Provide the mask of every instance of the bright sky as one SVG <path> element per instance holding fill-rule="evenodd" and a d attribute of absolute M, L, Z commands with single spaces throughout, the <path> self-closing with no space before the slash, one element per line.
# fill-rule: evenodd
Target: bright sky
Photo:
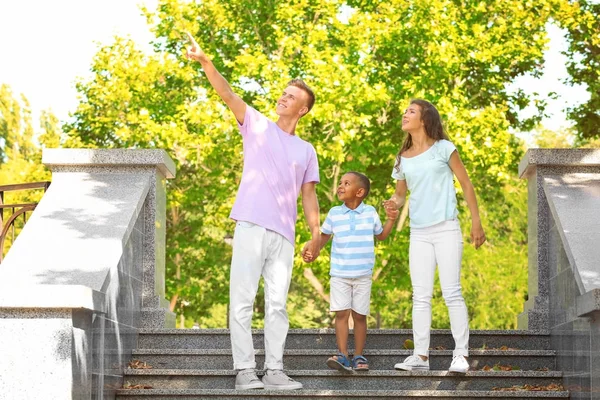
<path fill-rule="evenodd" d="M 137 5 L 145 4 L 151 9 L 155 8 L 158 0 L 0 0 L 0 84 L 8 83 L 16 94 L 24 94 L 29 100 L 34 113 L 34 124 L 41 110 L 51 109 L 61 121 L 67 120 L 69 112 L 75 110 L 77 103 L 77 94 L 74 87 L 75 77 L 88 76 L 88 70 L 99 43 L 108 44 L 114 35 L 129 36 L 140 46 L 147 46 L 153 37 Z M 557 92 L 560 96 L 558 100 L 549 102 L 549 111 L 553 117 L 543 121 L 546 127 L 552 129 L 568 126 L 563 109 L 568 106 L 573 106 L 588 99 L 589 95 L 582 87 L 575 88 L 564 85 L 561 81 L 566 78 L 565 59 L 560 53 L 566 46 L 563 33 L 558 28 L 550 26 L 549 33 L 551 39 L 550 49 L 546 54 L 546 65 L 543 78 L 538 80 L 528 77 L 519 78 L 513 86 L 522 88 L 529 93 L 535 92 L 544 93 L 551 91 Z"/>
<path fill-rule="evenodd" d="M 551 117 L 543 120 L 543 125 L 552 130 L 557 130 L 562 127 L 571 126 L 570 122 L 566 120 L 566 116 L 564 110 L 569 107 L 573 107 L 589 100 L 590 95 L 586 90 L 586 86 L 570 86 L 563 83 L 568 76 L 566 68 L 566 58 L 561 52 L 567 50 L 568 46 L 565 39 L 565 32 L 556 26 L 549 24 L 547 27 L 550 41 L 547 50 L 544 55 L 545 63 L 543 76 L 539 79 L 528 76 L 519 77 L 513 84 L 509 86 L 509 90 L 521 88 L 527 93 L 537 93 L 544 95 L 550 92 L 556 92 L 559 96 L 557 100 L 551 100 L 544 96 L 548 101 L 548 106 L 546 111 Z M 523 115 L 527 116 L 531 115 L 533 107 L 529 110 L 524 110 Z"/>
<path fill-rule="evenodd" d="M 100 43 L 105 44 L 110 43 L 113 35 L 130 36 L 140 46 L 147 45 L 153 37 L 137 4 L 145 4 L 153 10 L 156 6 L 158 0 L 0 0 L 0 84 L 5 83 L 10 85 L 14 94 L 24 93 L 36 115 L 42 110 L 50 108 L 61 121 L 68 119 L 68 112 L 74 110 L 78 104 L 74 85 L 76 77 L 89 75 L 89 68 Z"/>

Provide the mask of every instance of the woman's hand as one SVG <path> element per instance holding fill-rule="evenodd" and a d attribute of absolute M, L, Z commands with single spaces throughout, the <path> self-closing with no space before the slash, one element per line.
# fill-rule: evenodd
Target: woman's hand
<path fill-rule="evenodd" d="M 471 234 L 471 241 L 476 249 L 478 249 L 486 240 L 485 234 L 482 226 L 480 221 L 473 221 L 472 223 Z"/>

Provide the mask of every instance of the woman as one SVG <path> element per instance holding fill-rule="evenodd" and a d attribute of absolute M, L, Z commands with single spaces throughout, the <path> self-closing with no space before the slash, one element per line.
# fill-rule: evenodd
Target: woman
<path fill-rule="evenodd" d="M 457 178 L 463 190 L 472 217 L 471 239 L 476 249 L 486 241 L 480 218 L 474 188 L 455 147 L 448 139 L 443 127 L 440 115 L 432 104 L 424 100 L 412 100 L 403 117 L 402 129 L 407 135 L 398 154 L 392 175 L 397 181 L 395 194 L 383 204 L 386 208 L 399 209 L 406 201 L 407 190 L 410 190 L 410 240 L 409 259 L 411 280 L 413 289 L 413 321 L 414 353 L 401 363 L 394 365 L 397 370 L 429 370 L 429 350 L 431 321 L 432 317 L 431 308 L 435 268 L 439 266 L 439 275 L 443 296 L 449 311 L 451 329 L 455 344 L 455 348 L 449 372 L 466 373 L 470 367 L 467 361 L 469 334 L 467 309 L 461 291 L 460 274 L 463 245 L 462 235 L 457 217 L 457 205 L 453 176 Z"/>

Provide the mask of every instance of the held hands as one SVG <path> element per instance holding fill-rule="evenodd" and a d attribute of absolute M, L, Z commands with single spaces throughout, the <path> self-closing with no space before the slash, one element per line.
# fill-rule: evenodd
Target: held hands
<path fill-rule="evenodd" d="M 482 226 L 480 221 L 473 221 L 472 223 L 471 234 L 471 241 L 476 249 L 478 249 L 486 240 L 485 234 Z"/>
<path fill-rule="evenodd" d="M 310 263 L 317 259 L 319 255 L 320 251 L 319 245 L 317 240 L 311 240 L 304 245 L 304 247 L 301 252 L 302 256 L 304 262 Z"/>
<path fill-rule="evenodd" d="M 189 42 L 190 42 L 190 46 L 187 51 L 186 55 L 188 59 L 191 59 L 200 62 L 210 61 L 209 60 L 206 54 L 202 50 L 193 37 L 189 32 L 186 32 L 187 37 Z"/>
<path fill-rule="evenodd" d="M 390 214 L 387 212 L 390 211 L 394 211 L 398 212 L 398 206 L 396 202 L 394 200 L 390 199 L 389 200 L 385 200 L 383 203 L 384 208 L 385 208 L 386 213 L 390 218 Z"/>
<path fill-rule="evenodd" d="M 384 207 L 387 217 L 388 220 L 396 220 L 399 214 L 399 210 L 390 208 L 385 206 L 385 201 L 384 203 Z"/>

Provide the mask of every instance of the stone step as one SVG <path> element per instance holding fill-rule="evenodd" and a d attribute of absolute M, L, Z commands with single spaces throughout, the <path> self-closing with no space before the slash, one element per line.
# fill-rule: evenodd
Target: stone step
<path fill-rule="evenodd" d="M 134 351 L 132 358 L 145 362 L 154 368 L 163 369 L 233 369 L 231 349 L 140 349 Z M 478 349 L 470 351 L 469 363 L 473 370 L 480 369 L 487 365 L 491 367 L 497 364 L 505 366 L 510 365 L 525 370 L 555 369 L 555 351 L 547 350 L 485 350 Z M 326 369 L 325 362 L 335 351 L 320 349 L 312 350 L 292 349 L 284 351 L 284 365 L 287 370 L 297 370 Z M 364 355 L 368 358 L 370 370 L 381 370 L 392 369 L 395 364 L 412 354 L 412 350 L 370 350 L 364 350 Z M 444 370 L 448 369 L 452 356 L 452 350 L 431 350 L 430 355 L 430 369 L 435 370 Z M 264 350 L 256 350 L 257 367 L 262 368 L 264 361 Z"/>
<path fill-rule="evenodd" d="M 205 389 L 129 389 L 117 391 L 117 399 L 124 400 L 188 400 L 209 399 L 232 400 L 248 399 L 255 400 L 289 400 L 323 398 L 330 400 L 367 399 L 381 398 L 398 400 L 403 399 L 438 400 L 459 400 L 463 399 L 474 400 L 491 399 L 500 400 L 513 400 L 568 399 L 570 394 L 566 391 L 516 391 L 512 392 L 492 391 L 446 390 L 441 391 L 435 390 L 366 390 L 362 391 L 342 390 L 298 390 L 292 391 L 260 390 Z"/>
<path fill-rule="evenodd" d="M 329 370 L 303 370 L 295 371 L 287 370 L 288 375 L 302 383 L 305 389 L 314 390 L 381 390 L 435 390 L 440 391 L 463 390 L 480 390 L 489 391 L 496 387 L 503 388 L 515 386 L 532 385 L 546 386 L 552 384 L 562 384 L 562 373 L 551 371 L 477 371 L 469 372 L 465 375 L 453 374 L 446 371 L 406 371 L 384 370 L 355 373 L 345 373 Z M 225 389 L 234 388 L 236 371 L 228 370 L 137 369 L 130 369 L 125 371 L 124 381 L 129 385 L 144 385 L 162 389 Z"/>
<path fill-rule="evenodd" d="M 141 329 L 137 348 L 150 349 L 227 349 L 231 348 L 229 330 L 222 329 Z M 521 350 L 550 350 L 550 336 L 548 331 L 503 330 L 472 330 L 470 334 L 470 349 L 487 348 L 500 348 L 504 346 Z M 289 331 L 286 342 L 286 349 L 337 349 L 334 329 L 294 329 Z M 374 329 L 368 331 L 367 342 L 367 347 L 371 349 L 403 349 L 405 339 L 412 339 L 412 330 L 380 330 Z M 449 330 L 432 330 L 430 348 L 441 346 L 447 349 L 454 349 L 453 339 Z M 254 349 L 264 348 L 264 336 L 262 330 L 253 330 Z M 354 347 L 352 333 L 349 339 L 349 347 Z"/>

